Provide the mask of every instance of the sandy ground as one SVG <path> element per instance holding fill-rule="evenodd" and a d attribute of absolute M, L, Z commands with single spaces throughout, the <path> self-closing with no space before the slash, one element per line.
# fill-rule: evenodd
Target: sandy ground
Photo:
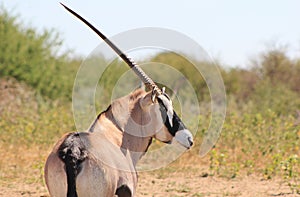
<path fill-rule="evenodd" d="M 283 184 L 282 181 L 276 180 L 262 180 L 254 176 L 244 177 L 246 178 L 227 179 L 212 177 L 211 176 L 205 177 L 188 175 L 190 176 L 171 174 L 171 176 L 162 178 L 153 174 L 144 172 L 140 174 L 138 186 L 137 196 L 152 196 L 156 197 L 175 196 L 211 197 L 234 196 L 249 197 L 280 196 L 286 196 L 290 197 L 297 196 L 297 194 L 293 194 L 287 185 Z M 0 196 L 14 197 L 19 196 L 26 196 L 47 197 L 49 196 L 44 186 L 40 184 L 35 184 L 13 183 L 7 184 L 3 181 L 0 186 Z"/>

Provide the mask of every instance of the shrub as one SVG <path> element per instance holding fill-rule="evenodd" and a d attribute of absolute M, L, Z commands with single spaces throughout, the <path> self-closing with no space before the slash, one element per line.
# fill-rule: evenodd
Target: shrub
<path fill-rule="evenodd" d="M 57 55 L 63 42 L 55 31 L 44 30 L 40 35 L 34 28 L 26 28 L 19 22 L 17 22 L 19 17 L 14 16 L 10 16 L 8 12 L 2 7 L 0 11 L 0 77 L 7 76 L 11 76 L 30 85 L 38 92 L 47 97 L 55 99 L 60 97 L 70 99 L 72 87 L 78 65 L 78 61 L 76 59 L 72 60 L 67 59 L 68 52 Z"/>

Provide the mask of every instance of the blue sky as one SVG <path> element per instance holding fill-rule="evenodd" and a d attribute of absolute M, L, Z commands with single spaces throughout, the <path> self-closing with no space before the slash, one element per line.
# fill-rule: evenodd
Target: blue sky
<path fill-rule="evenodd" d="M 217 0 L 195 0 L 185 1 L 155 0 L 147 1 L 135 0 L 119 1 L 115 0 L 105 1 L 76 1 L 66 0 L 62 2 L 70 7 L 101 29 L 108 36 L 112 36 L 131 29 L 143 27 L 160 27 L 172 29 L 182 33 L 193 39 L 205 49 L 211 56 L 228 65 L 245 67 L 249 66 L 249 59 L 257 58 L 258 54 L 274 44 L 288 46 L 288 53 L 292 56 L 299 56 L 300 52 L 300 27 L 299 23 L 300 15 L 300 1 L 296 0 L 265 0 L 261 1 L 257 0 L 246 1 L 230 0 L 223 1 Z M 59 1 L 13 0 L 1 0 L 4 7 L 15 14 L 19 14 L 23 23 L 36 28 L 39 30 L 55 28 L 61 35 L 64 40 L 64 49 L 74 49 L 75 53 L 86 56 L 101 42 L 88 28 L 69 14 L 60 6 Z"/>

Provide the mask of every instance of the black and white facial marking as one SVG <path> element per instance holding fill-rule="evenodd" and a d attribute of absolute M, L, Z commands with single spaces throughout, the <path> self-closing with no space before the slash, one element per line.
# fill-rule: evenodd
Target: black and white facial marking
<path fill-rule="evenodd" d="M 166 94 L 163 94 L 157 97 L 157 98 L 162 119 L 169 132 L 180 144 L 186 148 L 190 148 L 193 144 L 193 137 L 190 131 L 186 128 L 184 124 L 173 109 L 171 100 L 169 98 Z M 172 110 L 172 112 L 169 111 Z M 172 115 L 172 117 L 169 116 Z"/>
<path fill-rule="evenodd" d="M 176 136 L 175 135 L 177 131 L 185 129 L 185 127 L 181 120 L 179 118 L 176 113 L 173 109 L 168 109 L 165 104 L 161 99 L 162 98 L 157 98 L 160 107 L 159 107 L 161 114 L 162 119 L 169 132 L 172 136 Z M 172 116 L 170 119 L 168 116 L 168 110 L 172 110 L 173 112 Z"/>

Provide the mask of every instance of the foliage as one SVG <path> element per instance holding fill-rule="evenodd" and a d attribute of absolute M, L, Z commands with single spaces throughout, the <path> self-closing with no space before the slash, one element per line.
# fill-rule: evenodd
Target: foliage
<path fill-rule="evenodd" d="M 163 64 L 173 67 L 173 69 L 175 69 L 185 77 L 191 84 L 195 90 L 202 90 L 200 91 L 196 91 L 197 96 L 199 100 L 208 99 L 209 92 L 205 81 L 202 75 L 201 74 L 211 66 L 210 63 L 204 62 L 197 62 L 197 66 L 195 65 L 191 62 L 183 55 L 171 52 L 164 52 L 166 53 L 161 53 L 156 55 L 156 56 L 151 59 L 151 62 Z M 174 79 L 174 76 L 170 75 L 164 75 L 164 76 L 168 82 L 174 82 L 174 84 L 171 84 L 172 88 L 178 88 L 182 91 L 185 87 L 184 88 L 185 83 L 180 83 L 182 79 Z M 197 69 L 197 68 L 201 68 L 200 73 Z M 161 72 L 160 70 L 156 70 L 156 72 Z"/>
<path fill-rule="evenodd" d="M 20 84 L 16 80 L 10 79 L 2 79 L 0 81 L 1 89 L 0 87 L 1 95 L 1 108 L 3 104 L 6 108 L 2 108 L 0 114 L 0 126 L 1 136 L 0 145 L 22 145 L 26 147 L 41 145 L 45 145 L 47 146 L 53 142 L 53 138 L 57 139 L 59 137 L 64 133 L 75 129 L 72 120 L 72 113 L 70 109 L 70 105 L 58 101 L 54 102 L 48 101 L 44 99 L 24 84 Z"/>
<path fill-rule="evenodd" d="M 26 28 L 18 21 L 18 17 L 14 16 L 10 16 L 8 12 L 4 8 L 0 8 L 0 76 L 11 76 L 20 81 L 23 81 L 35 88 L 35 90 L 45 96 L 53 99 L 58 98 L 62 98 L 70 99 L 72 87 L 78 65 L 78 60 L 67 60 L 67 52 L 59 55 L 59 50 L 62 42 L 57 33 L 53 30 L 44 30 L 41 34 L 32 28 Z"/>

